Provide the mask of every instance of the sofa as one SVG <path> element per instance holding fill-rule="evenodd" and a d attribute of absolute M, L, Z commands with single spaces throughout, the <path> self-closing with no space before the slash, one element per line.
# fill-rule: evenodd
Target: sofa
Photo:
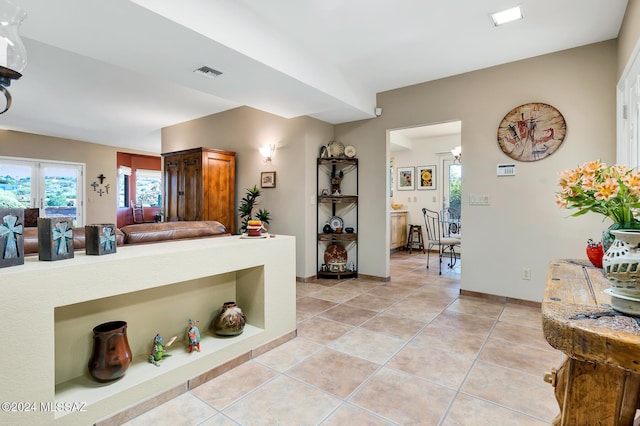
<path fill-rule="evenodd" d="M 174 222 L 147 223 L 127 225 L 116 230 L 116 242 L 118 246 L 130 244 L 140 244 L 185 239 L 226 236 L 230 235 L 223 224 L 216 221 L 178 221 Z M 23 228 L 24 256 L 38 254 L 38 228 Z M 85 231 L 84 227 L 73 228 L 74 251 L 85 250 Z"/>

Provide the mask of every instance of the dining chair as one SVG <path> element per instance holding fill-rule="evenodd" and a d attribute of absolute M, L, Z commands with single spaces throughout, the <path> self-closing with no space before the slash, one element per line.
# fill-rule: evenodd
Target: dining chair
<path fill-rule="evenodd" d="M 441 221 L 441 217 L 439 212 L 423 208 L 422 210 L 425 222 L 427 235 L 427 270 L 429 267 L 429 262 L 430 252 L 432 247 L 437 247 L 439 254 L 439 274 L 442 275 L 442 258 L 448 250 L 450 261 L 448 264 L 449 268 L 453 268 L 457 260 L 457 257 L 455 251 L 455 247 L 460 247 L 461 243 L 461 239 L 459 238 L 445 236 L 444 228 L 445 224 Z"/>
<path fill-rule="evenodd" d="M 449 237 L 460 238 L 461 228 L 460 214 L 459 211 L 450 207 L 446 207 L 441 212 L 441 220 L 443 224 L 443 236 Z"/>

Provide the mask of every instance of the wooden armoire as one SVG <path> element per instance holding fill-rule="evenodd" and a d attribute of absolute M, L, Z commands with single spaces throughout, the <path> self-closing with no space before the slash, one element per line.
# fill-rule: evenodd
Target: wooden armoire
<path fill-rule="evenodd" d="M 164 161 L 164 212 L 166 221 L 214 220 L 223 224 L 229 233 L 235 233 L 235 152 L 202 147 L 193 149 L 162 154 Z"/>

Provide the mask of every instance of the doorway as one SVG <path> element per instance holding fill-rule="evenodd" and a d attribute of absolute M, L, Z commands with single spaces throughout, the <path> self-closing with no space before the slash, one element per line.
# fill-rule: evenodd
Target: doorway
<path fill-rule="evenodd" d="M 421 225 L 424 229 L 423 208 L 440 212 L 447 207 L 457 210 L 461 224 L 462 187 L 461 183 L 462 165 L 460 160 L 455 160 L 452 150 L 461 146 L 461 120 L 431 124 L 406 128 L 389 130 L 389 157 L 390 195 L 388 220 L 390 232 L 397 231 L 397 210 L 406 211 L 406 225 Z M 418 185 L 418 173 L 426 168 L 431 171 L 435 168 L 434 181 L 431 185 Z M 399 173 L 410 173 L 416 185 L 407 187 L 406 183 L 402 185 Z M 392 234 L 390 241 L 395 240 Z"/>

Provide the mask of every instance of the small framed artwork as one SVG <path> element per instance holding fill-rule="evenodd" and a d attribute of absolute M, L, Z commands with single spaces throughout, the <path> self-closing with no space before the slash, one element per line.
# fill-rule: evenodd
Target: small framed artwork
<path fill-rule="evenodd" d="M 421 166 L 417 167 L 417 190 L 436 190 L 436 165 L 430 165 L 428 166 Z"/>
<path fill-rule="evenodd" d="M 414 167 L 397 167 L 397 174 L 398 178 L 397 182 L 398 190 L 415 190 L 414 177 Z"/>
<path fill-rule="evenodd" d="M 275 188 L 276 186 L 276 174 L 275 170 L 270 172 L 262 172 L 261 175 L 261 188 Z"/>

